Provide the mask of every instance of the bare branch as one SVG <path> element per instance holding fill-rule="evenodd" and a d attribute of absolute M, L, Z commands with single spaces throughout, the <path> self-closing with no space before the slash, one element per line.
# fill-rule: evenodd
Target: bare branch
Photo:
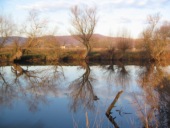
<path fill-rule="evenodd" d="M 74 29 L 71 32 L 72 35 L 83 44 L 86 48 L 86 52 L 84 56 L 85 60 L 86 59 L 91 50 L 90 41 L 97 23 L 97 15 L 96 17 L 97 13 L 96 8 L 86 8 L 81 10 L 81 9 L 77 7 L 79 6 L 75 6 L 70 10 L 71 12 L 71 23 Z"/>
<path fill-rule="evenodd" d="M 160 20 L 160 14 L 158 13 L 154 15 L 150 15 L 147 20 L 149 24 L 147 28 L 143 31 L 143 40 L 144 44 L 143 46 L 151 60 L 155 60 L 158 61 L 162 59 L 163 59 L 164 55 L 165 55 L 165 51 L 168 43 L 167 40 L 167 39 L 170 35 L 170 24 L 166 23 L 162 24 L 164 25 L 158 26 L 158 24 Z"/>
<path fill-rule="evenodd" d="M 8 18 L 4 16 L 0 15 L 0 38 L 1 36 L 0 43 L 0 50 L 3 46 L 4 48 L 4 46 L 7 42 L 7 41 L 9 38 L 13 33 L 13 31 L 14 23 L 11 22 L 13 21 Z"/>

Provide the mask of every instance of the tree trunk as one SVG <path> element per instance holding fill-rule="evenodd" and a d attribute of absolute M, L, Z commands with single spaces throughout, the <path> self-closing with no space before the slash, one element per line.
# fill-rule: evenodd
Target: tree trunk
<path fill-rule="evenodd" d="M 18 49 L 16 53 L 14 54 L 10 60 L 11 61 L 17 60 L 21 59 L 22 55 L 23 55 L 22 50 L 23 49 Z"/>
<path fill-rule="evenodd" d="M 85 48 L 86 46 L 86 50 L 83 56 L 85 60 L 88 60 L 89 53 L 91 52 L 91 47 L 89 43 L 90 42 L 86 43 Z"/>
<path fill-rule="evenodd" d="M 24 70 L 23 69 L 20 65 L 16 64 L 12 64 L 13 68 L 17 73 L 18 75 L 16 76 L 21 76 L 19 75 L 23 74 Z"/>

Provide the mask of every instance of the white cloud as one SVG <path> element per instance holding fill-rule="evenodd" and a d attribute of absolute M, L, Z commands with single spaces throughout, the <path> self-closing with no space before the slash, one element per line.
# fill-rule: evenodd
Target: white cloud
<path fill-rule="evenodd" d="M 127 23 L 131 23 L 133 21 L 129 18 L 121 17 L 119 21 L 121 23 L 125 23 L 126 24 Z"/>
<path fill-rule="evenodd" d="M 126 3 L 131 5 L 132 4 L 136 3 L 135 2 L 135 0 L 127 0 Z"/>
<path fill-rule="evenodd" d="M 47 11 L 45 10 L 57 9 L 55 10 L 60 9 L 62 9 L 60 8 L 65 9 L 66 9 L 70 7 L 70 3 L 69 2 L 55 1 L 47 1 L 49 2 L 45 1 L 37 1 L 37 2 L 25 4 L 18 5 L 17 8 L 22 9 L 26 9 L 30 10 L 31 9 L 43 10 Z"/>
<path fill-rule="evenodd" d="M 123 2 L 123 0 L 113 0 L 112 3 L 119 4 Z"/>
<path fill-rule="evenodd" d="M 149 14 L 153 14 L 159 12 L 168 20 L 170 20 L 170 17 L 168 13 L 170 10 L 169 8 L 170 0 L 35 0 L 12 0 L 3 8 L 5 8 L 13 13 L 14 13 L 20 17 L 25 18 L 26 10 L 24 14 L 24 10 L 36 9 L 41 11 L 43 15 L 44 16 L 49 18 L 54 23 L 58 24 L 58 25 L 61 29 L 61 30 L 67 32 L 65 31 L 68 31 L 63 29 L 68 29 L 69 25 L 69 11 L 70 7 L 75 5 L 82 6 L 96 6 L 98 10 L 99 20 L 99 22 L 96 29 L 96 33 L 99 33 L 107 35 L 111 28 L 115 33 L 115 31 L 123 26 L 127 27 L 133 31 L 132 33 L 137 34 L 136 30 L 137 31 L 141 31 L 142 28 L 147 15 Z"/>
<path fill-rule="evenodd" d="M 144 6 L 148 4 L 148 0 L 142 0 L 138 2 L 137 5 L 142 6 Z"/>
<path fill-rule="evenodd" d="M 157 6 L 161 6 L 164 3 L 169 1 L 167 0 L 84 0 L 56 0 L 58 1 L 52 0 L 38 0 L 36 1 L 30 0 L 30 2 L 26 0 L 24 0 L 28 2 L 24 2 L 20 3 L 17 5 L 17 8 L 22 9 L 26 9 L 30 10 L 31 9 L 35 9 L 43 11 L 46 11 L 56 9 L 63 9 L 61 10 L 67 9 L 74 5 L 85 6 L 95 6 L 99 8 L 100 9 L 106 9 L 111 8 L 115 9 L 126 8 L 138 8 L 140 7 L 145 8 Z M 15 1 L 17 0 L 13 0 Z"/>

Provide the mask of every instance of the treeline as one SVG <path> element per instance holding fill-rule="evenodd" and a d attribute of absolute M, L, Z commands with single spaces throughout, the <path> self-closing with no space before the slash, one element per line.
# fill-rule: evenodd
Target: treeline
<path fill-rule="evenodd" d="M 1 61 L 6 60 L 10 61 L 21 60 L 26 60 L 31 58 L 32 61 L 38 60 L 57 61 L 63 59 L 82 59 L 89 60 L 98 59 L 102 60 L 106 59 L 110 60 L 119 59 L 125 60 L 142 59 L 157 61 L 165 60 L 169 56 L 167 48 L 170 40 L 170 21 L 161 21 L 160 14 L 151 15 L 147 17 L 148 26 L 144 29 L 139 40 L 133 40 L 128 31 L 124 30 L 118 35 L 115 40 L 109 37 L 102 40 L 94 36 L 94 32 L 98 21 L 97 8 L 80 8 L 77 6 L 75 6 L 70 9 L 71 15 L 71 19 L 70 21 L 72 28 L 69 32 L 85 49 L 82 49 L 79 47 L 73 50 L 68 50 L 62 49 L 55 36 L 56 27 L 55 26 L 53 30 L 49 29 L 48 24 L 49 23 L 46 19 L 42 19 L 37 11 L 33 10 L 29 12 L 27 18 L 22 25 L 17 26 L 10 18 L 2 15 L 0 15 L 0 57 Z M 10 47 L 6 45 L 9 41 L 10 36 L 11 37 L 15 35 L 17 35 L 12 41 Z M 25 40 L 21 40 L 20 37 L 25 37 Z M 102 49 L 97 49 L 98 48 L 104 48 Z"/>

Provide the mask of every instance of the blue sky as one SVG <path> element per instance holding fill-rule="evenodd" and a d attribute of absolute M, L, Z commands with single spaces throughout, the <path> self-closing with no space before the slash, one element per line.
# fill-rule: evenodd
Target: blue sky
<path fill-rule="evenodd" d="M 70 23 L 70 8 L 75 5 L 82 6 L 93 7 L 93 6 L 97 7 L 98 11 L 99 20 L 97 25 L 96 28 L 95 33 L 106 35 L 110 35 L 115 36 L 118 32 L 124 28 L 125 28 L 130 32 L 132 37 L 138 37 L 140 32 L 146 27 L 146 17 L 150 14 L 160 13 L 162 17 L 161 19 L 170 21 L 170 15 L 168 14 L 170 11 L 170 0 L 0 0 L 0 14 L 3 14 L 12 16 L 15 22 L 18 23 L 22 23 L 27 16 L 29 10 L 34 9 L 39 11 L 42 17 L 46 18 L 50 21 L 51 27 L 52 29 L 55 25 L 58 28 L 57 33 L 59 35 L 69 35 Z"/>

